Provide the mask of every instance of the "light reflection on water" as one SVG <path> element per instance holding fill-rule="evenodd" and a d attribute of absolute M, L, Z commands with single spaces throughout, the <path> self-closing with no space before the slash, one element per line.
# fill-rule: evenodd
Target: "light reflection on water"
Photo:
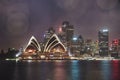
<path fill-rule="evenodd" d="M 15 63 L 17 62 L 12 62 L 0 61 L 0 80 L 120 80 L 120 61 L 81 61 L 75 60 L 71 61 L 67 60 L 65 61 L 61 61 L 57 60 L 59 61 L 48 61 L 30 62 L 21 62 Z"/>
<path fill-rule="evenodd" d="M 119 66 L 120 62 L 116 60 L 117 61 L 112 61 L 112 80 L 120 80 L 120 64 Z"/>
<path fill-rule="evenodd" d="M 101 71 L 104 71 L 101 73 L 103 80 L 112 80 L 111 77 L 111 66 L 110 62 L 112 61 L 105 60 L 103 61 L 101 61 Z M 108 77 L 107 78 L 107 76 L 108 76 Z"/>
<path fill-rule="evenodd" d="M 55 67 L 53 71 L 54 73 L 53 72 L 54 76 L 53 74 L 54 78 L 53 76 L 54 80 L 66 80 L 66 74 L 67 74 L 65 69 L 64 62 L 55 62 L 55 66 L 54 64 Z"/>
<path fill-rule="evenodd" d="M 80 78 L 81 74 L 80 73 L 80 66 L 78 62 L 80 61 L 75 60 L 71 62 L 71 80 L 82 80 Z"/>

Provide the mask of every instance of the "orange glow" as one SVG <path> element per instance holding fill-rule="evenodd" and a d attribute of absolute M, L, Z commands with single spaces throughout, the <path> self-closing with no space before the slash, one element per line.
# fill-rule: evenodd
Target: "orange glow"
<path fill-rule="evenodd" d="M 53 53 L 57 52 L 64 53 L 64 50 L 61 48 L 56 48 L 52 49 L 52 51 Z"/>
<path fill-rule="evenodd" d="M 34 50 L 30 49 L 27 51 L 30 53 L 34 52 Z"/>

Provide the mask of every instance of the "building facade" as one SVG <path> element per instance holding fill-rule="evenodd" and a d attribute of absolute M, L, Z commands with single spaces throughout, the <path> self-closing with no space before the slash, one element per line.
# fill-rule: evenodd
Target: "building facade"
<path fill-rule="evenodd" d="M 108 29 L 101 29 L 101 31 L 100 29 L 98 33 L 99 47 L 99 52 L 100 56 L 104 57 L 107 56 L 108 56 L 109 52 L 109 33 Z"/>
<path fill-rule="evenodd" d="M 120 39 L 114 39 L 112 42 L 110 52 L 112 57 L 117 57 L 115 58 L 119 57 L 120 53 Z"/>
<path fill-rule="evenodd" d="M 81 35 L 77 36 L 79 37 L 73 37 L 71 47 L 70 45 L 70 50 L 72 54 L 72 55 L 77 57 L 81 55 L 82 54 L 84 53 L 82 53 L 83 45 L 84 41 Z"/>

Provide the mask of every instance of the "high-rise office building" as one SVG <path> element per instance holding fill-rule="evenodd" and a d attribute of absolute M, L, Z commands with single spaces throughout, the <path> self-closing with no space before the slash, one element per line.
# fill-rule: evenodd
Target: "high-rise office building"
<path fill-rule="evenodd" d="M 67 42 L 71 42 L 73 38 L 74 33 L 74 29 L 73 25 L 69 25 L 66 30 L 66 40 Z"/>
<path fill-rule="evenodd" d="M 102 57 L 108 56 L 109 50 L 109 33 L 108 29 L 101 29 L 101 31 L 100 29 L 98 33 L 99 45 L 99 52 L 100 56 L 104 56 Z"/>
<path fill-rule="evenodd" d="M 71 50 L 70 48 L 72 54 L 75 56 L 79 56 L 83 53 L 81 53 L 83 48 L 83 42 L 84 44 L 83 39 L 83 38 L 80 34 L 78 37 L 73 37 L 71 46 Z"/>
<path fill-rule="evenodd" d="M 62 25 L 63 36 L 63 40 L 64 38 L 67 43 L 68 46 L 72 41 L 74 33 L 74 29 L 73 25 L 70 25 L 68 21 L 64 21 Z"/>
<path fill-rule="evenodd" d="M 74 33 L 74 29 L 73 25 L 69 24 L 69 22 L 68 21 L 64 21 L 62 24 L 62 27 L 59 28 L 59 34 L 58 35 L 63 44 L 68 48 L 69 46 L 70 48 L 70 44 L 71 45 Z"/>
<path fill-rule="evenodd" d="M 93 42 L 92 39 L 86 39 L 84 45 L 84 52 L 85 54 L 92 55 L 93 53 L 93 45 L 92 47 Z"/>
<path fill-rule="evenodd" d="M 67 27 L 70 25 L 68 21 L 64 21 L 62 24 L 62 31 L 65 32 L 66 32 Z"/>

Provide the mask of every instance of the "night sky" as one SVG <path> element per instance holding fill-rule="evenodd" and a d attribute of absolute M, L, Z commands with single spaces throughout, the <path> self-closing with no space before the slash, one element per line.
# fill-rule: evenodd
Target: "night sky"
<path fill-rule="evenodd" d="M 110 40 L 114 39 L 115 38 L 120 38 L 120 0 L 0 0 L 0 49 L 6 49 L 10 47 L 21 48 L 19 47 L 24 47 L 27 43 L 30 37 L 33 35 L 37 38 L 38 41 L 42 41 L 43 39 L 43 35 L 45 32 L 49 27 L 54 27 L 56 31 L 57 29 L 58 31 L 58 27 L 60 27 L 63 21 L 69 21 L 71 25 L 74 25 L 75 31 L 75 35 L 79 35 L 80 34 L 86 39 L 90 39 L 97 40 L 98 37 L 97 36 L 98 30 L 102 28 L 108 28 L 110 31 Z"/>

